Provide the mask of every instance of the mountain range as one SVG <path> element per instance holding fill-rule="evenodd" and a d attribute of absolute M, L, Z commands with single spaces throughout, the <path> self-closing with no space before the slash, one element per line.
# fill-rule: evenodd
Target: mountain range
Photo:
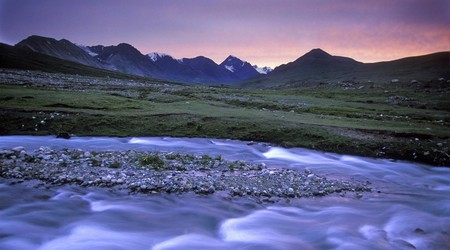
<path fill-rule="evenodd" d="M 123 43 L 113 46 L 105 46 L 101 45 L 91 46 L 77 45 L 65 39 L 57 40 L 52 38 L 37 36 L 31 36 L 16 44 L 14 47 L 25 49 L 85 65 L 119 72 L 132 75 L 162 79 L 172 81 L 191 83 L 233 83 L 248 79 L 269 71 L 261 71 L 257 66 L 253 67 L 247 62 L 243 61 L 236 57 L 230 56 L 222 63 L 219 65 L 209 58 L 202 56 L 191 58 L 176 59 L 167 54 L 159 53 L 152 53 L 145 55 L 129 44 Z"/>
<path fill-rule="evenodd" d="M 347 82 L 381 82 L 385 83 L 393 80 L 401 82 L 421 81 L 423 82 L 440 79 L 450 79 L 450 52 L 440 52 L 421 56 L 409 57 L 391 61 L 372 63 L 365 63 L 359 62 L 351 58 L 331 55 L 320 49 L 314 49 L 292 62 L 276 67 L 273 71 L 266 75 L 261 75 L 251 79 L 244 81 L 239 85 L 242 87 L 264 87 L 295 86 L 301 84 L 314 83 Z"/>
<path fill-rule="evenodd" d="M 392 61 L 373 63 L 362 63 L 351 58 L 331 55 L 320 49 L 314 49 L 294 61 L 277 67 L 273 70 L 267 67 L 258 67 L 231 55 L 226 58 L 221 64 L 217 64 L 212 60 L 203 56 L 192 58 L 176 59 L 167 54 L 156 52 L 144 55 L 131 45 L 124 43 L 113 46 L 90 46 L 78 45 L 64 39 L 60 40 L 38 36 L 31 36 L 12 46 L 1 44 L 0 49 L 1 62 L 0 67 L 41 70 L 45 71 L 95 75 L 114 75 L 118 77 L 129 75 L 187 83 L 220 84 L 232 84 L 239 87 L 264 88 L 287 86 L 294 86 L 311 82 L 322 83 L 345 81 L 358 82 L 388 82 L 394 79 L 402 82 L 419 81 L 426 81 L 443 78 L 450 79 L 450 52 L 439 52 L 427 55 L 409 57 Z"/>

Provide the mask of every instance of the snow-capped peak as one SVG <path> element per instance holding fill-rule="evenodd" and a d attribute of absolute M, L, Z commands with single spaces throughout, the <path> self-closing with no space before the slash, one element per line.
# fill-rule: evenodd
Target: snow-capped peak
<path fill-rule="evenodd" d="M 263 74 L 267 74 L 271 72 L 272 70 L 273 72 L 273 69 L 269 67 L 265 66 L 266 67 L 258 67 L 257 65 L 253 65 L 253 66 L 258 73 Z"/>
<path fill-rule="evenodd" d="M 173 57 L 167 54 L 163 53 L 155 52 L 151 52 L 153 53 L 150 53 L 147 55 L 151 60 L 155 62 L 156 61 L 160 58 L 167 56 L 173 58 Z"/>
<path fill-rule="evenodd" d="M 249 63 L 246 61 L 244 61 L 235 56 L 231 55 L 229 55 L 221 65 L 225 67 L 228 70 L 232 72 L 235 72 L 237 69 L 242 68 L 244 67 L 246 63 Z"/>

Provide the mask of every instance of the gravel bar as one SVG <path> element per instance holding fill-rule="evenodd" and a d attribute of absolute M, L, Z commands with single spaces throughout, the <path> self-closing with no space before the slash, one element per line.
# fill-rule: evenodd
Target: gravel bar
<path fill-rule="evenodd" d="M 12 149 L 0 149 L 0 178 L 11 179 L 11 183 L 18 183 L 31 180 L 38 180 L 44 187 L 50 187 L 75 184 L 84 187 L 99 187 L 136 193 L 194 193 L 200 195 L 209 195 L 220 192 L 231 198 L 236 197 L 248 197 L 262 202 L 275 203 L 285 198 L 289 199 L 307 197 L 323 196 L 338 193 L 343 196 L 348 192 L 354 193 L 359 199 L 363 192 L 371 192 L 370 181 L 363 182 L 332 179 L 319 176 L 308 169 L 300 171 L 290 169 L 274 168 L 268 167 L 264 164 L 252 164 L 241 161 L 226 161 L 219 156 L 213 157 L 206 155 L 195 155 L 165 152 L 119 151 L 92 152 L 79 149 L 73 150 L 66 149 L 58 150 L 53 150 L 47 147 L 41 147 L 37 150 L 28 153 L 24 147 L 16 147 Z"/>

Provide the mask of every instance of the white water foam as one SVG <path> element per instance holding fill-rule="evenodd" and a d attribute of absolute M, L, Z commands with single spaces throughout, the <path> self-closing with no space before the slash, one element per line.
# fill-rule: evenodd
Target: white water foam
<path fill-rule="evenodd" d="M 292 234 L 292 231 L 289 225 L 295 222 L 292 217 L 287 216 L 268 210 L 260 210 L 241 218 L 230 219 L 223 222 L 220 227 L 219 232 L 220 237 L 225 241 L 230 242 L 237 242 L 251 244 L 259 244 L 270 249 L 291 249 L 293 245 L 299 248 L 297 249 L 309 249 L 312 247 L 300 238 Z M 307 222 L 310 219 L 304 218 Z M 314 223 L 311 219 L 310 223 Z"/>
<path fill-rule="evenodd" d="M 62 236 L 47 242 L 40 247 L 39 250 L 59 250 L 63 249 L 68 250 L 95 249 L 103 250 L 120 249 L 141 249 L 150 248 L 150 244 L 146 244 L 145 242 L 149 242 L 149 236 L 142 233 L 134 232 L 113 231 L 110 229 L 102 227 L 98 225 L 79 225 L 72 229 L 69 235 Z"/>
<path fill-rule="evenodd" d="M 224 242 L 218 240 L 204 235 L 194 234 L 187 234 L 169 239 L 159 243 L 152 247 L 152 250 L 159 250 L 180 249 L 229 249 Z"/>

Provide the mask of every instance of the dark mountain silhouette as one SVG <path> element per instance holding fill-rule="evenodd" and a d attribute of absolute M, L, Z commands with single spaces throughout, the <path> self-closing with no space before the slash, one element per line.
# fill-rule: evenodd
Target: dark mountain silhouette
<path fill-rule="evenodd" d="M 326 75 L 332 72 L 350 72 L 362 64 L 361 62 L 358 62 L 350 58 L 337 56 L 333 56 L 324 51 L 320 49 L 314 49 L 292 62 L 275 68 L 272 72 L 268 74 L 272 77 L 286 79 L 296 79 L 299 75 L 304 79 L 313 79 L 318 75 Z"/>
<path fill-rule="evenodd" d="M 116 46 L 88 46 L 76 45 L 65 39 L 59 40 L 38 36 L 30 36 L 14 46 L 17 51 L 11 52 L 26 56 L 22 62 L 26 61 L 28 63 L 17 63 L 22 60 L 9 57 L 2 58 L 2 65 L 20 64 L 22 69 L 29 65 L 32 69 L 39 68 L 48 61 L 57 62 L 48 56 L 98 68 L 117 71 L 122 73 L 181 82 L 213 84 L 224 83 L 238 83 L 243 87 L 258 87 L 293 86 L 310 82 L 323 83 L 344 81 L 361 82 L 387 82 L 393 79 L 403 82 L 408 82 L 413 80 L 424 81 L 441 78 L 450 79 L 450 52 L 441 52 L 391 61 L 374 63 L 361 63 L 351 58 L 331 55 L 320 49 L 314 49 L 292 62 L 279 66 L 266 75 L 258 73 L 252 65 L 230 55 L 220 66 L 210 59 L 202 56 L 191 58 L 175 59 L 167 55 L 156 53 L 144 55 L 131 45 L 123 43 Z M 12 51 L 14 49 L 3 46 L 3 49 Z M 61 67 L 52 66 L 51 71 Z M 41 61 L 38 55 L 44 56 Z M 8 63 L 5 58 L 14 62 Z M 36 53 L 27 53 L 27 51 Z"/>
<path fill-rule="evenodd" d="M 77 46 L 69 41 L 64 39 L 58 41 L 56 39 L 38 36 L 31 36 L 15 45 L 18 48 L 29 49 L 33 51 L 62 59 L 79 63 L 90 66 L 108 69 L 109 67 L 99 62 L 94 58 L 85 53 L 82 49 Z"/>
<path fill-rule="evenodd" d="M 271 87 L 287 85 L 291 86 L 300 84 L 309 83 L 349 81 L 354 82 L 388 82 L 394 79 L 399 79 L 399 81 L 408 82 L 413 80 L 424 81 L 441 78 L 450 79 L 450 52 L 440 52 L 422 56 L 410 57 L 392 61 L 373 63 L 361 63 L 351 58 L 338 56 L 333 56 L 320 49 L 314 49 L 294 61 L 276 68 L 268 74 L 257 77 L 244 82 L 239 86 L 248 87 Z"/>
<path fill-rule="evenodd" d="M 220 82 L 226 83 L 235 82 L 239 81 L 239 78 L 231 72 L 224 68 L 218 65 L 210 59 L 203 56 L 199 56 L 194 58 L 182 58 L 182 62 L 190 67 L 199 74 L 196 79 L 193 80 L 197 82 L 200 81 L 208 83 L 218 83 L 217 79 L 220 79 Z"/>
<path fill-rule="evenodd" d="M 182 60 L 178 60 L 174 58 L 169 55 L 160 53 L 151 53 L 147 55 L 150 59 L 152 61 L 160 68 L 163 75 L 164 75 L 164 79 L 181 82 L 194 83 L 202 83 L 194 81 L 194 79 L 199 78 L 198 75 L 199 73 L 194 70 L 190 67 L 182 62 Z"/>
<path fill-rule="evenodd" d="M 35 52 L 29 49 L 12 46 L 0 43 L 0 68 L 28 70 L 34 70 L 51 73 L 62 73 L 67 74 L 100 77 L 111 77 L 123 79 L 135 79 L 144 80 L 136 76 L 128 75 L 119 72 L 102 69 L 74 62 Z"/>
<path fill-rule="evenodd" d="M 137 49 L 130 45 L 125 43 L 122 43 L 116 46 L 104 46 L 100 45 L 87 47 L 90 51 L 96 54 L 98 54 L 93 57 L 105 64 L 112 65 L 115 70 L 128 74 L 136 75 L 145 77 L 164 78 L 160 68 L 152 61 L 146 56 L 140 53 Z"/>
<path fill-rule="evenodd" d="M 195 58 L 178 60 L 164 54 L 154 53 L 147 55 L 143 55 L 135 48 L 129 44 L 123 43 L 116 46 L 105 46 L 101 45 L 93 46 L 76 45 L 65 39 L 59 40 L 38 36 L 32 36 L 16 44 L 16 47 L 25 49 L 62 59 L 80 63 L 86 65 L 144 77 L 158 78 L 166 80 L 190 83 L 234 83 L 255 76 L 254 73 L 258 74 L 254 68 L 252 73 L 248 73 L 248 65 L 245 65 L 245 70 L 240 69 L 239 72 L 234 73 L 227 70 L 210 59 L 205 57 L 200 56 Z"/>
<path fill-rule="evenodd" d="M 148 56 L 154 63 L 160 67 L 164 75 L 164 79 L 192 83 L 225 83 L 236 82 L 240 80 L 236 75 L 220 66 L 210 59 L 202 56 L 194 58 L 190 58 L 176 59 L 166 54 L 156 53 L 150 53 Z"/>

